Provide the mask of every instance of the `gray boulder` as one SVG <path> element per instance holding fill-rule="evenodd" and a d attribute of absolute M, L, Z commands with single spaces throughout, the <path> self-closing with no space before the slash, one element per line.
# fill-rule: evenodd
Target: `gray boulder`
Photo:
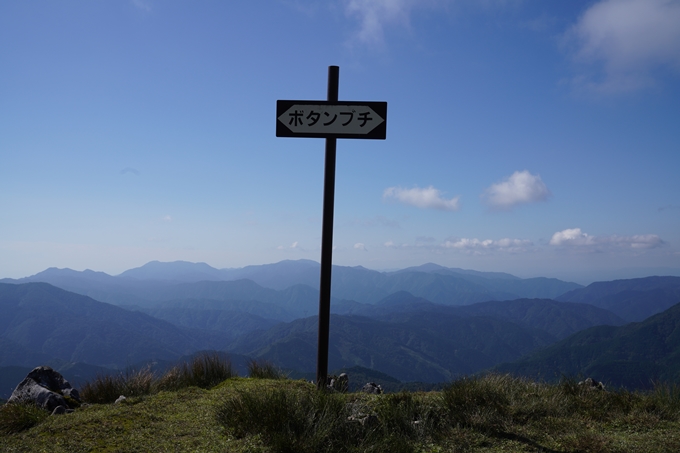
<path fill-rule="evenodd" d="M 370 382 L 365 385 L 361 390 L 361 392 L 371 394 L 382 394 L 383 390 L 381 386 L 372 382 Z"/>
<path fill-rule="evenodd" d="M 329 383 L 327 387 L 330 390 L 345 393 L 348 391 L 349 385 L 349 379 L 347 373 L 341 373 L 339 377 L 334 375 L 328 377 Z"/>
<path fill-rule="evenodd" d="M 76 408 L 80 403 L 80 398 L 77 390 L 72 388 L 68 381 L 64 379 L 62 375 L 46 365 L 33 369 L 21 383 L 16 388 L 9 399 L 8 403 L 30 402 L 40 407 L 52 412 L 59 406 L 66 408 Z"/>
<path fill-rule="evenodd" d="M 577 384 L 580 386 L 587 388 L 591 390 L 605 390 L 605 388 L 604 384 L 593 379 L 589 377 L 583 381 L 581 381 Z"/>

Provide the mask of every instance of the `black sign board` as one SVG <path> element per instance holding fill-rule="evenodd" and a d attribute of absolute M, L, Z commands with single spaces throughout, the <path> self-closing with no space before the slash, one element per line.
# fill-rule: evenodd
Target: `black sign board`
<path fill-rule="evenodd" d="M 387 102 L 317 101 L 277 100 L 276 137 L 336 138 L 371 139 L 386 139 L 387 111 Z"/>

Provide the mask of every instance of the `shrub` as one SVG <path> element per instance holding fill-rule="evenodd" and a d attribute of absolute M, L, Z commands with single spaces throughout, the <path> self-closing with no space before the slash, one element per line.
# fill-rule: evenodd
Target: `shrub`
<path fill-rule="evenodd" d="M 202 354 L 196 357 L 189 363 L 185 362 L 174 367 L 167 371 L 159 380 L 157 385 L 159 390 L 175 390 L 186 387 L 195 386 L 202 388 L 210 388 L 220 383 L 225 380 L 236 376 L 230 361 L 221 357 L 216 354 Z"/>
<path fill-rule="evenodd" d="M 557 415 L 564 417 L 576 417 L 586 420 L 601 422 L 609 421 L 628 414 L 639 406 L 645 395 L 620 389 L 608 390 L 602 390 L 577 383 L 575 379 L 564 379 L 558 385 L 550 387 L 552 391 L 560 401 Z"/>
<path fill-rule="evenodd" d="M 121 395 L 124 393 L 124 387 L 123 377 L 120 375 L 99 375 L 92 381 L 88 381 L 82 385 L 80 392 L 81 399 L 86 402 L 100 404 L 112 403 Z"/>
<path fill-rule="evenodd" d="M 249 373 L 249 377 L 257 379 L 284 379 L 287 377 L 282 371 L 275 367 L 272 363 L 265 361 L 258 362 L 254 360 L 250 360 L 247 365 Z"/>
<path fill-rule="evenodd" d="M 446 415 L 441 398 L 426 397 L 422 394 L 404 391 L 399 393 L 383 395 L 376 399 L 374 408 L 378 423 L 373 431 L 367 433 L 368 442 L 378 451 L 411 452 L 417 443 L 435 441 L 443 438 L 448 433 Z"/>
<path fill-rule="evenodd" d="M 229 378 L 236 376 L 230 361 L 221 357 L 216 353 L 198 355 L 189 363 L 184 362 L 173 367 L 159 378 L 155 377 L 148 367 L 138 371 L 127 370 L 123 373 L 115 375 L 101 375 L 83 385 L 80 391 L 82 400 L 90 403 L 105 404 L 115 402 L 118 397 L 122 395 L 128 397 L 143 396 L 155 393 L 160 390 L 177 390 L 191 386 L 210 388 Z"/>
<path fill-rule="evenodd" d="M 273 451 L 281 453 L 290 452 L 410 452 L 415 451 L 416 443 L 438 438 L 443 434 L 441 421 L 443 412 L 440 401 L 405 392 L 391 395 L 346 395 L 313 389 L 295 390 L 262 388 L 242 391 L 224 401 L 217 409 L 217 420 L 239 438 L 259 435 L 264 444 Z"/>
<path fill-rule="evenodd" d="M 9 403 L 0 407 L 0 434 L 8 435 L 27 430 L 43 421 L 49 414 L 46 410 L 42 409 L 31 403 Z"/>
<path fill-rule="evenodd" d="M 481 378 L 466 378 L 453 382 L 443 390 L 442 395 L 444 405 L 447 410 L 450 423 L 454 426 L 458 426 L 489 430 L 502 430 L 508 419 L 510 412 L 510 401 L 507 390 L 513 382 L 509 376 L 492 375 Z"/>
<path fill-rule="evenodd" d="M 223 402 L 217 413 L 218 422 L 231 429 L 236 437 L 259 434 L 264 442 L 275 452 L 298 452 L 347 451 L 351 438 L 347 431 L 352 428 L 346 419 L 348 414 L 344 400 L 341 395 L 319 392 L 315 390 L 301 391 L 278 389 L 260 389 L 240 392 Z"/>
<path fill-rule="evenodd" d="M 669 420 L 678 420 L 680 417 L 680 386 L 676 383 L 657 383 L 644 401 L 643 406 L 644 411 L 658 416 L 662 419 Z"/>
<path fill-rule="evenodd" d="M 125 384 L 125 391 L 124 395 L 129 397 L 142 396 L 147 395 L 152 393 L 152 387 L 154 383 L 154 375 L 150 370 L 150 368 L 146 368 L 135 372 L 126 373 L 124 380 Z"/>
<path fill-rule="evenodd" d="M 119 396 L 123 395 L 127 397 L 136 396 L 144 396 L 152 393 L 154 380 L 154 376 L 148 367 L 138 371 L 128 370 L 124 373 L 113 375 L 102 375 L 98 376 L 92 381 L 86 382 L 82 387 L 80 393 L 81 399 L 86 402 L 100 404 L 114 403 Z"/>

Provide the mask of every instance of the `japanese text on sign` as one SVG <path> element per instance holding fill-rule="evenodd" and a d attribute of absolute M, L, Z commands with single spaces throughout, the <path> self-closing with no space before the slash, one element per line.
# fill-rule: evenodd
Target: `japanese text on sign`
<path fill-rule="evenodd" d="M 305 125 L 305 120 L 309 120 L 306 125 L 309 127 L 315 126 L 322 118 L 322 112 L 324 117 L 321 125 L 325 127 L 333 125 L 338 117 L 338 113 L 331 113 L 327 111 L 323 112 L 316 111 L 310 108 L 307 115 L 305 110 L 296 110 L 288 114 L 290 118 L 288 125 L 295 127 Z M 359 123 L 359 127 L 363 128 L 368 122 L 374 119 L 370 114 L 374 113 L 370 110 L 359 112 L 353 109 L 350 111 L 340 111 L 339 114 L 341 117 L 340 123 L 342 127 L 348 127 L 356 115 Z"/>
<path fill-rule="evenodd" d="M 383 138 L 386 118 L 386 103 L 318 103 L 306 103 L 298 101 L 278 101 L 282 104 L 277 104 L 277 136 L 330 136 L 362 138 Z"/>

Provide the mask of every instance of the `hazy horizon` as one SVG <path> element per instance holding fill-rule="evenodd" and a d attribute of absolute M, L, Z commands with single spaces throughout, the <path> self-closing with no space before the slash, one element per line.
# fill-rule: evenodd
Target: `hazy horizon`
<path fill-rule="evenodd" d="M 118 2 L 2 2 L 0 12 L 0 277 L 22 278 L 52 267 L 99 270 L 113 275 L 155 260 L 205 262 L 216 268 L 235 268 L 287 259 L 320 259 L 324 142 L 318 139 L 275 138 L 276 100 L 325 100 L 328 65 L 340 66 L 340 100 L 388 102 L 387 140 L 338 140 L 333 264 L 381 269 L 405 268 L 432 262 L 448 267 L 509 273 L 522 277 L 547 276 L 580 283 L 634 277 L 662 269 L 680 276 L 680 2 L 660 0 L 581 0 L 572 2 L 436 0 L 425 2 L 410 0 L 257 0 L 246 2 L 129 0 Z"/>
<path fill-rule="evenodd" d="M 523 279 L 539 277 L 556 278 L 565 281 L 571 281 L 586 286 L 591 283 L 601 281 L 607 281 L 623 279 L 643 278 L 653 276 L 680 276 L 680 269 L 666 268 L 651 268 L 647 269 L 623 268 L 618 269 L 611 269 L 602 271 L 589 277 L 582 273 L 575 271 L 569 277 L 569 274 L 561 275 L 524 275 L 511 272 L 507 270 L 489 270 L 480 272 L 501 272 L 513 275 Z M 51 268 L 62 269 L 68 269 L 80 272 L 88 270 L 96 272 L 103 272 L 112 276 L 118 276 L 131 269 L 136 269 L 152 262 L 171 263 L 176 262 L 152 260 L 152 261 L 118 271 L 108 272 L 101 269 L 96 269 L 89 267 L 79 269 L 75 269 L 64 267 L 51 266 L 41 270 L 32 274 L 17 276 L 0 275 L 0 279 L 6 278 L 17 279 L 31 277 Z M 182 262 L 196 264 L 205 264 L 219 270 L 229 270 L 240 269 L 244 267 L 276 264 L 279 262 L 267 263 L 261 263 L 238 267 L 217 267 L 205 262 L 193 262 L 178 260 Z M 359 264 L 354 266 L 360 266 L 370 270 L 387 273 L 397 271 L 411 267 L 416 267 L 419 265 L 384 269 L 367 267 Z M 465 270 L 480 271 L 479 269 L 459 268 Z M 307 260 L 314 261 L 317 265 L 320 262 L 316 260 Z M 426 264 L 430 263 L 421 263 L 421 265 Z M 431 263 L 434 264 L 441 265 L 437 263 Z"/>

